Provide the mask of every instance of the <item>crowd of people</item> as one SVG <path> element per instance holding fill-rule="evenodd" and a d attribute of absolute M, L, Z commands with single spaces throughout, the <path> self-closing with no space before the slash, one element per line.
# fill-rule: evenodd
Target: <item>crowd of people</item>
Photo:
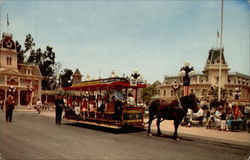
<path fill-rule="evenodd" d="M 206 128 L 209 129 L 213 128 L 217 130 L 232 131 L 238 131 L 242 130 L 244 131 L 246 130 L 250 132 L 250 106 L 242 106 L 234 105 L 232 106 L 228 106 L 222 107 L 224 106 L 215 107 L 211 107 L 211 109 L 210 109 L 206 106 L 202 106 L 197 113 L 193 113 L 192 110 L 188 110 L 188 112 L 184 120 L 183 124 L 189 126 L 189 127 L 197 121 L 200 126 L 202 126 L 205 124 Z"/>

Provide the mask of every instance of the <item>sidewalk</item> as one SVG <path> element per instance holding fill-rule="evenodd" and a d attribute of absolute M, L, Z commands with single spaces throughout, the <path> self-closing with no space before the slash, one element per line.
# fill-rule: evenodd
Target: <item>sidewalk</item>
<path fill-rule="evenodd" d="M 236 132 L 226 131 L 222 131 L 211 129 L 206 129 L 206 127 L 187 127 L 179 125 L 178 132 L 179 136 L 192 137 L 200 138 L 204 139 L 204 138 L 208 140 L 221 142 L 226 143 L 228 143 L 237 144 L 250 146 L 250 133 L 249 133 L 245 131 Z M 174 128 L 173 121 L 168 121 L 164 120 L 166 121 L 161 122 L 161 130 L 163 134 L 167 134 L 168 136 L 172 136 L 174 131 Z M 42 116 L 53 117 L 55 117 L 55 112 L 53 111 L 43 111 L 39 114 Z M 154 120 L 151 125 L 151 132 L 154 134 L 158 133 L 157 132 L 156 120 Z M 29 110 L 25 108 L 26 109 L 22 109 L 18 108 L 20 109 L 15 109 L 15 111 L 24 111 L 37 112 L 37 111 L 33 109 Z M 145 129 L 147 130 L 148 125 L 145 125 Z M 148 119 L 145 119 L 145 123 L 148 122 Z"/>
<path fill-rule="evenodd" d="M 250 146 L 250 133 L 249 133 L 245 131 L 236 132 L 226 131 L 222 131 L 211 129 L 206 129 L 206 127 L 188 127 L 179 125 L 178 132 L 179 136 L 185 135 L 186 136 L 190 136 L 198 138 L 205 138 L 208 140 L 218 141 L 226 143 L 229 143 L 238 144 Z M 162 133 L 164 134 L 173 135 L 174 129 L 173 121 L 166 121 L 166 120 L 160 123 L 162 124 L 160 125 Z M 156 120 L 154 120 L 151 125 L 152 133 L 154 134 L 158 133 L 157 132 Z M 148 125 L 146 125 L 145 127 L 147 130 Z M 146 118 L 145 122 L 149 121 Z"/>

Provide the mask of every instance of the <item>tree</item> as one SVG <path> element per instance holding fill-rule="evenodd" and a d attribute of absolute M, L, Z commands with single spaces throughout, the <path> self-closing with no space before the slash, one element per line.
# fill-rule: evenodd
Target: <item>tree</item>
<path fill-rule="evenodd" d="M 218 98 L 218 94 L 219 90 L 217 86 L 213 87 L 211 87 L 208 93 L 211 97 L 212 96 L 213 99 L 217 99 Z M 228 97 L 229 93 L 226 89 L 222 88 L 221 89 L 221 98 L 222 100 L 226 100 Z"/>
<path fill-rule="evenodd" d="M 34 47 L 35 45 L 33 37 L 32 38 L 31 34 L 27 34 L 29 35 L 26 35 L 26 40 L 25 38 L 24 47 L 25 47 L 23 50 L 21 45 L 17 40 L 16 43 L 16 50 L 18 54 L 18 63 L 25 63 L 25 57 L 26 59 L 25 53 L 26 53 Z"/>
<path fill-rule="evenodd" d="M 151 100 L 152 97 L 158 95 L 158 88 L 155 82 L 153 85 L 150 85 L 143 89 L 141 93 L 143 102 L 148 105 Z"/>
<path fill-rule="evenodd" d="M 52 86 L 51 88 L 52 83 L 55 83 L 56 79 L 54 79 L 55 75 L 55 74 L 53 66 L 55 65 L 55 53 L 53 52 L 53 48 L 47 45 L 46 50 L 41 56 L 40 63 L 38 63 L 39 65 L 40 70 L 42 75 L 45 77 L 42 81 L 42 88 L 45 89 L 52 89 Z M 38 50 L 37 54 L 34 59 L 37 60 L 39 60 L 40 53 Z"/>
<path fill-rule="evenodd" d="M 27 60 L 28 63 L 32 63 L 40 65 L 38 66 L 42 65 L 43 61 L 42 57 L 43 59 L 43 54 L 40 48 L 39 48 L 35 51 L 33 48 L 30 52 L 30 54 Z"/>
<path fill-rule="evenodd" d="M 70 69 L 66 69 L 68 68 L 64 69 L 64 72 L 60 75 L 61 83 L 62 87 L 68 87 L 72 85 L 72 81 L 73 71 Z"/>
<path fill-rule="evenodd" d="M 219 91 L 218 86 L 214 86 L 216 87 L 211 87 L 208 93 L 208 96 L 209 94 L 212 98 L 211 102 L 210 103 L 210 107 L 216 107 L 216 108 L 220 105 L 224 105 L 227 101 L 229 97 L 229 93 L 230 94 L 226 89 L 222 88 L 221 89 L 221 99 L 219 103 L 218 98 L 218 93 Z"/>
<path fill-rule="evenodd" d="M 59 63 L 55 63 L 55 52 L 54 52 L 52 47 L 48 46 L 47 46 L 45 51 L 42 51 L 41 48 L 36 49 L 32 48 L 35 46 L 34 39 L 31 35 L 32 34 L 27 34 L 26 37 L 24 44 L 25 49 L 22 49 L 22 47 L 18 41 L 16 41 L 16 49 L 18 53 L 18 63 L 32 63 L 38 65 L 41 73 L 44 78 L 43 77 L 42 84 L 42 89 L 45 90 L 52 90 L 58 87 L 60 77 L 59 72 L 61 68 L 61 66 Z M 69 81 L 68 77 L 72 75 L 74 73 L 68 69 L 67 68 L 64 76 L 63 74 L 64 83 L 63 85 L 67 86 L 72 84 L 72 82 L 68 83 Z M 26 60 L 26 55 L 24 54 L 28 53 L 29 51 L 29 54 Z"/>

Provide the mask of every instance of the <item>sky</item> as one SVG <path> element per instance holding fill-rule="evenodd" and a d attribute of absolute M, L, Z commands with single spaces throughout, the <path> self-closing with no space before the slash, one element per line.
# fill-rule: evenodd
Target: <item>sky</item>
<path fill-rule="evenodd" d="M 56 61 L 62 63 L 62 69 L 66 68 L 74 70 L 78 67 L 83 76 L 84 80 L 87 74 L 92 78 L 98 78 L 100 74 L 102 78 L 108 77 L 113 69 L 119 77 L 124 74 L 129 76 L 137 68 L 142 77 L 150 83 L 152 83 L 157 80 L 163 81 L 165 75 L 171 76 L 177 74 L 185 61 L 190 62 L 190 66 L 194 67 L 196 72 L 201 72 L 204 68 L 208 55 L 209 49 L 217 46 L 217 30 L 220 30 L 220 24 L 221 0 L 104 0 L 97 0 L 93 1 L 87 0 L 2 0 L 1 8 L 1 30 L 1 34 L 8 31 L 13 34 L 13 39 L 19 41 L 22 45 L 26 35 L 31 33 L 36 44 L 35 49 L 40 48 L 44 51 L 47 45 L 51 46 L 56 54 Z M 225 58 L 232 72 L 239 72 L 250 76 L 250 11 L 248 0 L 224 0 L 224 15 L 223 42 Z M 8 30 L 6 25 L 7 13 L 9 18 L 9 25 Z"/>

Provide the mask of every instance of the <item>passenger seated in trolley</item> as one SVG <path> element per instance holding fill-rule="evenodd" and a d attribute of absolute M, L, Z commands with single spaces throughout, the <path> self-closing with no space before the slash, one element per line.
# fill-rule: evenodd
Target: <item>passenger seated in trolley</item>
<path fill-rule="evenodd" d="M 96 103 L 97 109 L 97 111 L 102 112 L 104 112 L 105 107 L 105 103 L 100 94 L 99 96 L 98 94 Z"/>
<path fill-rule="evenodd" d="M 68 100 L 67 98 L 67 107 L 73 108 L 71 107 L 73 107 L 72 102 L 72 96 L 69 96 Z"/>
<path fill-rule="evenodd" d="M 130 94 L 129 92 L 128 97 L 126 101 L 127 103 L 127 107 L 134 107 L 135 105 L 135 100 L 131 92 Z"/>
<path fill-rule="evenodd" d="M 95 96 L 94 95 L 90 97 L 89 102 L 89 107 L 88 105 L 89 111 L 89 117 L 94 118 L 96 117 L 96 107 Z"/>
<path fill-rule="evenodd" d="M 83 119 L 84 121 L 88 115 L 87 112 L 88 114 L 87 110 L 88 104 L 88 100 L 84 95 L 81 102 L 81 116 Z"/>
<path fill-rule="evenodd" d="M 114 93 L 115 101 L 115 115 L 117 120 L 121 119 L 122 111 L 122 103 L 124 99 L 123 96 L 122 90 L 121 88 L 117 88 L 117 91 L 116 89 Z"/>
<path fill-rule="evenodd" d="M 104 111 L 106 107 L 106 104 L 104 100 L 103 100 L 101 95 L 99 95 L 98 94 L 96 103 L 97 109 L 97 118 L 103 118 L 104 116 Z"/>

